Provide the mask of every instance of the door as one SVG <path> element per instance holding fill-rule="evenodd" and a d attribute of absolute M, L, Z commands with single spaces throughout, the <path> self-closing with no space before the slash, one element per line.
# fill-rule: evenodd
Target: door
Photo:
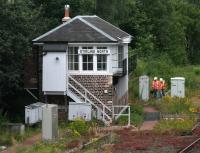
<path fill-rule="evenodd" d="M 185 87 L 184 83 L 185 85 L 184 80 L 179 80 L 178 83 L 178 97 L 182 97 L 182 99 L 185 95 L 185 88 L 184 85 Z"/>
<path fill-rule="evenodd" d="M 178 96 L 178 94 L 176 93 L 178 93 L 177 80 L 171 80 L 171 96 L 173 97 L 174 96 Z"/>
<path fill-rule="evenodd" d="M 43 88 L 42 86 L 43 91 L 47 94 L 56 93 L 62 95 L 66 92 L 66 88 L 67 84 L 66 79 L 66 69 L 67 71 L 66 65 L 67 67 L 66 60 L 66 52 L 58 52 L 54 51 L 56 52 L 47 52 L 47 54 L 43 56 L 43 78 L 42 83 L 43 81 Z"/>

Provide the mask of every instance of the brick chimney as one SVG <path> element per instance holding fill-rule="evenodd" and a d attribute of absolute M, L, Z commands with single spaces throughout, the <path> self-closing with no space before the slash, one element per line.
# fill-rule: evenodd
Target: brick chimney
<path fill-rule="evenodd" d="M 69 5 L 65 5 L 64 9 L 65 7 L 64 14 L 64 18 L 63 16 L 62 21 L 63 23 L 71 19 L 69 16 L 69 10 L 70 6 Z"/>

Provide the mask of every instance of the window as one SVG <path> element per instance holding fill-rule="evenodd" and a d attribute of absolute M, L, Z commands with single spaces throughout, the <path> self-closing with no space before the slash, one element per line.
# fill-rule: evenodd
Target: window
<path fill-rule="evenodd" d="M 108 48 L 103 46 L 101 47 L 97 47 L 97 49 L 106 49 Z"/>
<path fill-rule="evenodd" d="M 97 55 L 97 71 L 103 71 L 107 70 L 107 55 Z"/>
<path fill-rule="evenodd" d="M 123 66 L 123 46 L 118 46 L 118 68 L 122 68 Z"/>
<path fill-rule="evenodd" d="M 93 49 L 92 45 L 91 47 L 87 46 L 88 47 L 82 47 L 82 49 Z"/>
<path fill-rule="evenodd" d="M 79 60 L 78 51 L 78 47 L 69 47 L 68 52 L 68 69 L 71 70 L 79 70 Z"/>
<path fill-rule="evenodd" d="M 84 54 L 82 55 L 83 59 L 83 70 L 87 71 L 88 70 L 93 70 L 93 54 Z"/>

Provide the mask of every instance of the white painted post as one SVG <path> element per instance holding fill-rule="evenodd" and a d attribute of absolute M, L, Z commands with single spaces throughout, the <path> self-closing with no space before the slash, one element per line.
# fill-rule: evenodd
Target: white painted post
<path fill-rule="evenodd" d="M 85 103 L 88 101 L 86 100 L 87 98 L 87 91 L 85 89 Z"/>
<path fill-rule="evenodd" d="M 129 112 L 128 117 L 128 126 L 130 126 L 130 106 L 128 106 L 128 114 Z"/>

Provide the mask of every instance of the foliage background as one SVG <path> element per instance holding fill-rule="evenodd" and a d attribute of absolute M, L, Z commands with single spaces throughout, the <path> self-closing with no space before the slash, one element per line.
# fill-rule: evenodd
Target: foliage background
<path fill-rule="evenodd" d="M 108 0 L 47 0 L 0 0 L 0 86 L 0 109 L 2 109 L 3 115 L 14 116 L 23 116 L 24 105 L 33 101 L 25 92 L 23 88 L 24 61 L 31 53 L 31 40 L 36 37 L 59 25 L 63 16 L 64 4 L 70 4 L 71 10 L 71 17 L 78 15 L 88 15 L 95 14 L 112 23 L 129 33 L 133 36 L 133 40 L 130 46 L 130 54 L 136 53 L 138 56 L 138 65 L 132 78 L 141 74 L 156 75 L 163 76 L 167 78 L 177 73 L 184 74 L 184 68 L 179 71 L 180 67 L 187 66 L 190 74 L 185 75 L 189 77 L 200 74 L 200 70 L 190 70 L 191 66 L 200 64 L 200 6 L 200 2 L 195 0 Z M 190 82 L 186 84 L 192 84 L 193 81 Z M 195 82 L 192 86 L 196 86 Z"/>

